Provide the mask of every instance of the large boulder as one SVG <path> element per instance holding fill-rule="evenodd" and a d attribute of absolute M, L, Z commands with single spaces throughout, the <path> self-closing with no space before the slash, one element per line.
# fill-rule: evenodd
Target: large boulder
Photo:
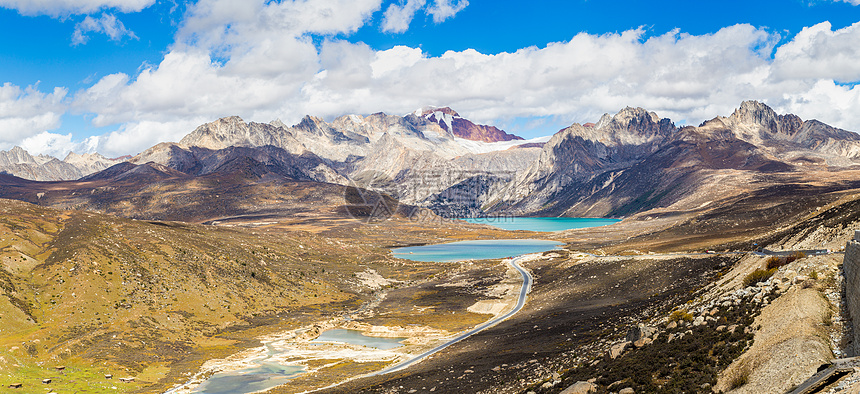
<path fill-rule="evenodd" d="M 560 394 L 587 394 L 592 393 L 597 391 L 597 386 L 593 383 L 588 382 L 584 381 L 578 381 L 561 392 Z"/>
<path fill-rule="evenodd" d="M 640 323 L 636 326 L 635 326 L 628 331 L 626 338 L 627 341 L 634 343 L 644 338 L 649 338 L 658 332 L 657 328 L 645 325 L 645 324 Z"/>
<path fill-rule="evenodd" d="M 621 343 L 617 344 L 611 346 L 607 356 L 611 359 L 614 359 L 620 356 L 628 347 L 632 345 L 631 342 L 626 341 Z"/>

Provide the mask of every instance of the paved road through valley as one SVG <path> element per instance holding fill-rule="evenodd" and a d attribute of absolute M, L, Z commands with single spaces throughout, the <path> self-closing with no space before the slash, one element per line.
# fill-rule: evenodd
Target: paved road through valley
<path fill-rule="evenodd" d="M 517 263 L 527 255 L 524 255 L 508 260 L 509 265 L 516 269 L 521 275 L 523 279 L 523 283 L 519 295 L 517 303 L 514 308 L 505 314 L 482 324 L 469 331 L 465 332 L 446 342 L 411 359 L 402 362 L 368 376 L 375 376 L 385 374 L 402 370 L 454 344 L 466 338 L 495 325 L 503 321 L 512 316 L 522 309 L 526 301 L 527 295 L 530 292 L 533 281 L 531 274 Z"/>

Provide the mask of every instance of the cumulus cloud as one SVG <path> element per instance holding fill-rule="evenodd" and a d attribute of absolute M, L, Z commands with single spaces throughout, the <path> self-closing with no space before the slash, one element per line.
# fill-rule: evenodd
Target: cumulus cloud
<path fill-rule="evenodd" d="M 465 8 L 469 4 L 468 0 L 436 0 L 433 6 L 429 8 L 427 12 L 433 17 L 434 22 L 440 23 L 452 17 Z"/>
<path fill-rule="evenodd" d="M 835 1 L 840 2 L 851 3 L 849 4 L 856 5 L 854 6 L 860 5 L 860 0 L 835 0 Z"/>
<path fill-rule="evenodd" d="M 855 81 L 860 80 L 860 49 L 857 44 L 860 40 L 860 22 L 833 32 L 830 22 L 823 22 L 810 27 L 806 27 L 794 37 L 792 41 L 780 47 L 775 54 L 774 71 L 774 76 L 782 80 L 791 79 L 831 79 L 839 81 Z"/>
<path fill-rule="evenodd" d="M 75 45 L 85 44 L 89 39 L 88 33 L 98 33 L 107 35 L 110 40 L 119 42 L 122 38 L 127 37 L 134 39 L 138 38 L 134 33 L 126 28 L 123 23 L 116 18 L 113 14 L 106 13 L 97 19 L 87 15 L 84 20 L 76 24 L 72 39 L 72 44 Z"/>
<path fill-rule="evenodd" d="M 29 153 L 33 155 L 47 155 L 62 159 L 70 152 L 85 153 L 93 152 L 92 147 L 88 146 L 86 140 L 83 142 L 75 142 L 71 133 L 64 135 L 45 131 L 38 134 L 25 138 L 19 145 Z"/>
<path fill-rule="evenodd" d="M 91 14 L 104 9 L 114 9 L 124 13 L 133 12 L 138 12 L 154 4 L 156 0 L 0 0 L 0 7 L 12 9 L 16 10 L 23 15 L 48 15 L 56 17 L 77 14 Z"/>
<path fill-rule="evenodd" d="M 333 34 L 348 34 L 359 29 L 380 6 L 379 0 L 255 1 L 238 6 L 233 0 L 202 0 L 191 7 L 174 46 L 159 64 L 145 67 L 137 75 L 111 74 L 73 96 L 72 109 L 92 116 L 95 126 L 120 125 L 115 132 L 97 138 L 98 151 L 111 155 L 136 153 L 161 141 L 177 141 L 200 124 L 223 116 L 238 115 L 246 120 L 267 121 L 278 118 L 296 124 L 306 113 L 329 118 L 351 113 L 406 113 L 426 105 L 449 105 L 473 120 L 494 125 L 515 118 L 542 117 L 569 123 L 595 121 L 605 112 L 614 112 L 626 106 L 641 106 L 680 123 L 695 124 L 714 116 L 730 114 L 744 99 L 763 100 L 781 112 L 790 112 L 851 130 L 860 130 L 859 89 L 836 82 L 856 82 L 860 76 L 854 67 L 860 56 L 848 43 L 857 42 L 857 25 L 835 30 L 827 23 L 808 27 L 777 48 L 782 36 L 747 24 L 732 25 L 710 34 L 692 35 L 677 30 L 650 36 L 643 28 L 602 35 L 579 33 L 567 41 L 495 54 L 482 53 L 471 49 L 432 56 L 417 48 L 398 46 L 381 52 L 364 44 L 331 38 Z M 446 3 L 451 10 L 462 9 L 466 2 L 423 2 L 425 11 Z M 314 41 L 310 35 L 329 37 Z M 397 7 L 411 7 L 408 1 Z"/>
<path fill-rule="evenodd" d="M 334 34 L 355 32 L 369 20 L 373 13 L 380 8 L 380 0 L 319 0 L 315 1 L 287 0 L 279 2 L 272 2 L 264 0 L 251 0 L 239 2 L 232 0 L 200 0 L 190 8 L 177 36 L 181 44 L 237 55 L 275 35 L 298 38 L 308 34 Z"/>
<path fill-rule="evenodd" d="M 391 32 L 400 33 L 407 30 L 416 12 L 417 12 L 425 6 L 427 0 L 407 0 L 405 4 L 392 4 L 386 9 L 382 23 L 382 30 L 386 32 Z"/>
<path fill-rule="evenodd" d="M 433 21 L 438 24 L 454 16 L 469 4 L 467 0 L 436 0 L 428 5 L 426 0 L 406 0 L 406 3 L 393 4 L 389 5 L 384 14 L 381 27 L 384 32 L 400 33 L 408 30 L 410 24 L 417 13 L 421 11 L 432 17 Z"/>
<path fill-rule="evenodd" d="M 24 88 L 8 83 L 0 86 L 0 144 L 8 145 L 18 143 L 24 139 L 47 130 L 51 130 L 59 127 L 62 115 L 66 109 L 64 100 L 68 92 L 65 88 L 56 88 L 50 93 L 44 93 L 38 90 L 37 86 L 29 86 Z"/>

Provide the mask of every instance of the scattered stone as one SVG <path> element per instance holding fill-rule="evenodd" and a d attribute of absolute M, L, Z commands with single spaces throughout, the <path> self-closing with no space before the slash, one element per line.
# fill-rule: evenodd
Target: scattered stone
<path fill-rule="evenodd" d="M 474 371 L 470 369 L 466 369 L 468 370 L 464 370 L 464 373 L 474 373 Z"/>
<path fill-rule="evenodd" d="M 11 383 L 13 384 L 9 384 L 8 388 L 20 388 L 24 385 L 21 383 Z"/>
<path fill-rule="evenodd" d="M 644 324 L 640 323 L 638 325 L 630 329 L 627 334 L 626 340 L 634 343 L 639 340 L 646 337 L 650 337 L 656 333 L 657 333 L 657 329 Z"/>
<path fill-rule="evenodd" d="M 611 390 L 612 389 L 622 384 L 626 381 L 626 379 L 624 380 L 619 380 L 614 382 L 607 386 L 607 388 Z"/>
<path fill-rule="evenodd" d="M 666 329 L 673 329 L 677 327 L 678 326 L 676 322 L 675 321 L 671 321 L 666 325 Z"/>
<path fill-rule="evenodd" d="M 703 316 L 699 316 L 695 318 L 693 322 L 693 326 L 697 327 L 698 326 L 705 324 L 705 319 Z"/>
<path fill-rule="evenodd" d="M 125 383 L 130 383 L 135 381 L 135 378 L 133 377 L 128 377 L 124 378 L 119 378 L 119 381 Z"/>
<path fill-rule="evenodd" d="M 734 333 L 738 327 L 738 325 L 736 324 L 732 324 L 727 327 L 727 331 L 731 333 Z"/>
<path fill-rule="evenodd" d="M 635 394 L 635 392 L 633 388 L 629 387 L 622 389 L 617 393 L 620 394 Z"/>
<path fill-rule="evenodd" d="M 719 332 L 725 331 L 726 330 L 726 326 L 725 325 L 721 325 L 717 327 L 716 326 L 716 331 Z"/>
<path fill-rule="evenodd" d="M 652 339 L 645 337 L 647 338 L 642 338 L 634 342 L 633 345 L 637 348 L 641 348 L 651 343 L 652 343 Z"/>
<path fill-rule="evenodd" d="M 799 275 L 795 277 L 793 283 L 798 284 L 802 283 L 808 280 L 809 279 L 807 276 L 803 275 Z"/>
<path fill-rule="evenodd" d="M 106 379 L 112 379 L 113 375 L 111 374 L 106 374 L 104 375 Z"/>
<path fill-rule="evenodd" d="M 553 382 L 546 382 L 542 384 L 541 387 L 542 388 L 546 389 L 551 388 L 554 386 Z"/>
<path fill-rule="evenodd" d="M 593 383 L 583 381 L 579 381 L 570 386 L 561 392 L 560 394 L 587 394 L 592 393 L 597 391 L 597 386 Z"/>
<path fill-rule="evenodd" d="M 48 378 L 44 379 L 42 381 L 43 384 L 50 384 L 52 381 L 52 379 Z"/>
<path fill-rule="evenodd" d="M 502 369 L 501 368 L 500 366 L 497 366 L 493 368 L 492 371 L 497 372 L 498 372 Z"/>
<path fill-rule="evenodd" d="M 57 366 L 54 368 L 58 371 L 62 371 L 67 367 L 63 366 Z"/>
<path fill-rule="evenodd" d="M 608 354 L 610 359 L 614 359 L 620 356 L 627 348 L 627 347 L 631 345 L 631 342 L 627 341 L 611 346 Z"/>

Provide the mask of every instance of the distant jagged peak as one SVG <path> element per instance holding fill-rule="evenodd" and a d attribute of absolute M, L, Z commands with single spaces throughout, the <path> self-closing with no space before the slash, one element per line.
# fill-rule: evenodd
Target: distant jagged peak
<path fill-rule="evenodd" d="M 413 115 L 423 118 L 431 122 L 438 124 L 441 128 L 455 137 L 473 141 L 491 142 L 495 142 L 517 140 L 523 140 L 523 138 L 506 132 L 494 126 L 476 124 L 460 116 L 461 115 L 449 107 L 435 107 L 429 106 L 415 111 Z"/>
<path fill-rule="evenodd" d="M 656 113 L 648 111 L 640 107 L 626 107 L 614 115 L 605 113 L 597 123 L 574 124 L 558 132 L 560 139 L 578 137 L 588 141 L 598 142 L 607 146 L 636 145 L 658 142 L 673 135 L 677 130 L 673 122 L 667 118 L 660 118 Z"/>
<path fill-rule="evenodd" d="M 6 159 L 2 161 L 8 162 L 12 164 L 28 164 L 36 162 L 35 158 L 28 152 L 20 146 L 13 146 L 10 150 L 6 151 L 0 151 L 0 158 Z"/>
<path fill-rule="evenodd" d="M 448 115 L 452 117 L 461 117 L 456 111 L 449 107 L 424 106 L 413 113 L 417 116 L 422 117 L 433 114 L 437 112 Z"/>
<path fill-rule="evenodd" d="M 614 126 L 623 129 L 628 129 L 635 128 L 640 125 L 647 124 L 657 124 L 663 121 L 655 112 L 651 112 L 641 107 L 631 107 L 627 106 L 614 115 L 604 114 L 593 128 L 602 129 Z"/>
<path fill-rule="evenodd" d="M 77 163 L 100 162 L 116 162 L 122 160 L 122 158 L 114 159 L 110 159 L 105 157 L 97 152 L 79 154 L 72 151 L 70 151 L 63 160 L 68 163 Z"/>

